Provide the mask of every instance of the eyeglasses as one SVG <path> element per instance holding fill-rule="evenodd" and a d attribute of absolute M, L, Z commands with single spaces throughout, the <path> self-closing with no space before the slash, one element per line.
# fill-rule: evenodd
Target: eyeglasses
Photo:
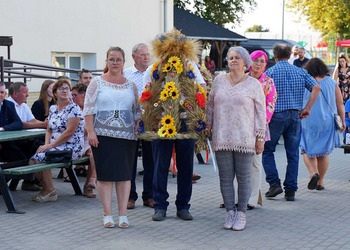
<path fill-rule="evenodd" d="M 70 88 L 68 87 L 59 87 L 58 89 L 63 92 L 64 91 L 65 91 L 69 92 L 70 90 Z"/>
<path fill-rule="evenodd" d="M 265 64 L 265 60 L 254 59 L 253 62 L 257 64 L 257 63 L 264 64 Z"/>
<path fill-rule="evenodd" d="M 122 62 L 123 62 L 123 60 L 119 58 L 117 59 L 116 60 L 111 58 L 111 59 L 108 60 L 109 63 L 113 64 L 114 63 L 118 63 L 118 64 Z"/>

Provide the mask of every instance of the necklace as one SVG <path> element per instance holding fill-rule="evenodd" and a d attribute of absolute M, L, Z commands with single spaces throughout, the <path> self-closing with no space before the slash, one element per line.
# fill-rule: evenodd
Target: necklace
<path fill-rule="evenodd" d="M 235 85 L 236 85 L 244 78 L 245 74 L 243 74 L 243 75 L 238 82 L 235 82 L 233 79 L 231 74 L 229 73 L 230 78 L 232 81 L 234 86 Z"/>

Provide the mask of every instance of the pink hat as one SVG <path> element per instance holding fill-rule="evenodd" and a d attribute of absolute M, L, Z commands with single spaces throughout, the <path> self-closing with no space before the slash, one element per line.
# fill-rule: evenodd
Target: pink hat
<path fill-rule="evenodd" d="M 264 68 L 263 67 L 263 72 L 265 71 L 268 60 L 267 54 L 264 51 L 260 50 L 255 50 L 257 51 L 253 51 L 250 55 L 250 57 L 252 61 L 262 56 L 266 57 L 265 58 L 266 64 Z M 248 69 L 250 71 L 251 69 L 251 65 Z"/>

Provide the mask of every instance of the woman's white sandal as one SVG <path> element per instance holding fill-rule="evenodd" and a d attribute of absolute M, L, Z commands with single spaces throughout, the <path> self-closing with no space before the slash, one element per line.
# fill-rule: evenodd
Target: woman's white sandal
<path fill-rule="evenodd" d="M 118 223 L 119 228 L 128 228 L 129 226 L 129 222 L 127 216 L 119 216 L 119 225 Z M 127 225 L 122 225 L 125 223 Z"/>
<path fill-rule="evenodd" d="M 111 216 L 103 216 L 103 221 L 105 229 L 106 228 L 113 228 L 115 227 L 115 223 L 113 219 L 113 216 L 109 215 Z"/>

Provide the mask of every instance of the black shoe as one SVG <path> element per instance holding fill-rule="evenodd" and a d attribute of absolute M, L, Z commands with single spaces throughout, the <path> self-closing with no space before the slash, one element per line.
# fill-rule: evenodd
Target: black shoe
<path fill-rule="evenodd" d="M 319 174 L 317 173 L 313 175 L 308 184 L 308 189 L 313 190 L 317 188 L 317 183 L 320 178 Z"/>
<path fill-rule="evenodd" d="M 282 193 L 283 191 L 281 187 L 280 183 L 278 183 L 270 187 L 269 191 L 267 192 L 266 192 L 265 196 L 269 198 L 272 197 L 276 197 L 277 195 Z"/>
<path fill-rule="evenodd" d="M 289 191 L 285 191 L 285 195 L 284 198 L 288 201 L 294 201 L 295 199 L 295 191 L 293 190 L 287 190 Z"/>
<path fill-rule="evenodd" d="M 153 221 L 163 221 L 165 219 L 166 215 L 166 210 L 160 209 L 159 210 L 155 210 L 155 212 L 152 218 Z"/>
<path fill-rule="evenodd" d="M 177 211 L 176 215 L 178 215 L 176 216 L 183 220 L 193 220 L 193 216 L 190 214 L 188 210 L 184 209 L 182 210 Z"/>
<path fill-rule="evenodd" d="M 324 190 L 324 186 L 320 185 L 317 185 L 316 190 Z"/>

